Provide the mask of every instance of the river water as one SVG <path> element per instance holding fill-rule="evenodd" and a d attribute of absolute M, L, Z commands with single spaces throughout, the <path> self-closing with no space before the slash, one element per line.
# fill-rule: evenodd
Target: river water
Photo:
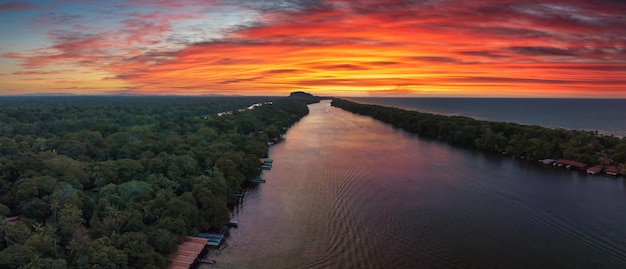
<path fill-rule="evenodd" d="M 239 228 L 233 228 L 224 245 L 218 250 L 210 250 L 208 257 L 218 260 L 217 265 L 203 265 L 207 268 L 626 268 L 626 186 L 623 179 L 582 174 L 532 162 L 460 149 L 435 141 L 425 140 L 366 117 L 353 114 L 330 106 L 328 101 L 308 106 L 311 113 L 289 129 L 284 142 L 270 148 L 270 157 L 274 159 L 273 168 L 262 175 L 267 182 L 247 190 L 242 202 L 233 212 L 233 218 L 239 221 Z"/>

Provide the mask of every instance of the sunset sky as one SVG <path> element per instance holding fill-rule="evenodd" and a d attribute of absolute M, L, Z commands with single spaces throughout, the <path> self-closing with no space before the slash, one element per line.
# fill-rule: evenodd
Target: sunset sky
<path fill-rule="evenodd" d="M 347 96 L 452 96 L 626 98 L 626 0 L 546 0 L 538 1 L 504 0 L 473 1 L 459 0 L 372 0 L 352 1 L 330 0 L 203 0 L 181 1 L 158 0 L 102 1 L 92 0 L 0 1 L 0 95 L 48 93 L 95 94 L 174 94 L 283 95 L 298 90 L 320 95 Z"/>

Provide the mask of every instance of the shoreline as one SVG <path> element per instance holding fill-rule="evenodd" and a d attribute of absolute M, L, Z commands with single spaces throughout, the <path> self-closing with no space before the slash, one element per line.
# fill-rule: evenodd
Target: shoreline
<path fill-rule="evenodd" d="M 600 135 L 596 132 L 559 129 L 555 129 L 533 125 L 524 125 L 515 123 L 478 120 L 469 117 L 459 116 L 447 116 L 372 104 L 363 104 L 338 98 L 334 98 L 331 105 L 350 112 L 371 117 L 382 122 L 415 134 L 419 137 L 443 141 L 455 146 L 487 152 L 491 152 L 514 156 L 521 159 L 537 160 L 552 159 L 564 159 L 586 164 L 581 170 L 589 167 L 600 166 L 603 172 L 615 173 L 617 176 L 626 174 L 626 138 Z"/>

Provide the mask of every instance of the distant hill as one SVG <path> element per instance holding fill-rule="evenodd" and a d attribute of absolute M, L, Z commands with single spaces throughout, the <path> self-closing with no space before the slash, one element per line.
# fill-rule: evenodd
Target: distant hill
<path fill-rule="evenodd" d="M 297 91 L 295 92 L 291 92 L 289 97 L 304 98 L 318 98 L 312 95 L 312 94 L 301 91 Z"/>

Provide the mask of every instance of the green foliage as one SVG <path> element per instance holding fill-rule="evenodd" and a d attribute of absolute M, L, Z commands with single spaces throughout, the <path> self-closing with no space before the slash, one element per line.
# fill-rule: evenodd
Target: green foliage
<path fill-rule="evenodd" d="M 32 231 L 25 222 L 19 222 L 15 225 L 7 224 L 4 225 L 4 235 L 8 246 L 15 245 L 20 245 L 24 243 L 32 235 Z"/>
<path fill-rule="evenodd" d="M 77 208 L 72 204 L 65 204 L 59 213 L 58 218 L 58 223 L 59 231 L 61 238 L 67 241 L 80 239 L 83 234 L 82 230 L 84 221 L 82 211 Z"/>
<path fill-rule="evenodd" d="M 0 268 L 163 268 L 166 263 L 165 255 L 175 251 L 184 236 L 225 225 L 229 221 L 228 202 L 241 189 L 244 179 L 259 176 L 259 159 L 268 155 L 268 139 L 281 136 L 286 129 L 308 113 L 307 104 L 318 101 L 314 98 L 238 97 L 209 98 L 187 97 L 66 97 L 52 98 L 2 97 L 0 101 L 0 217 Z M 3 216 L 18 216 L 21 220 L 15 225 L 8 225 Z M 256 103 L 267 103 L 252 110 L 235 111 Z M 220 117 L 217 112 L 236 111 Z"/>
<path fill-rule="evenodd" d="M 54 231 L 48 231 L 44 228 L 40 228 L 36 231 L 23 243 L 27 246 L 34 250 L 35 252 L 44 257 L 49 257 L 56 258 L 58 255 L 58 248 L 55 237 Z"/>
<path fill-rule="evenodd" d="M 477 120 L 465 117 L 438 115 L 375 105 L 360 104 L 340 99 L 334 99 L 332 105 L 357 114 L 366 115 L 427 138 L 442 140 L 459 146 L 486 151 L 510 154 L 531 159 L 558 158 L 564 158 L 578 161 L 589 164 L 601 164 L 601 158 L 606 157 L 617 164 L 624 164 L 626 160 L 626 138 L 621 139 L 611 136 L 603 136 L 593 132 L 557 129 L 551 129 L 538 126 L 533 126 L 502 122 L 493 122 Z"/>
<path fill-rule="evenodd" d="M 115 246 L 124 252 L 128 258 L 128 266 L 132 268 L 154 268 L 156 269 L 165 267 L 165 258 L 155 251 L 153 247 L 149 245 L 148 236 L 141 232 L 129 232 L 123 234 L 116 239 Z"/>
<path fill-rule="evenodd" d="M 24 269 L 64 269 L 68 268 L 67 265 L 67 261 L 63 259 L 42 258 L 34 258 L 31 262 L 22 267 Z"/>
<path fill-rule="evenodd" d="M 79 241 L 71 241 L 68 247 L 69 268 L 85 269 L 94 268 L 102 268 L 119 269 L 128 267 L 128 257 L 123 251 L 113 246 L 110 239 L 106 237 L 102 237 L 98 239 L 87 239 Z"/>
<path fill-rule="evenodd" d="M 10 210 L 6 205 L 0 204 L 0 217 L 4 217 L 8 215 L 10 211 Z"/>
<path fill-rule="evenodd" d="M 31 248 L 25 245 L 21 244 L 13 244 L 4 249 L 0 251 L 0 268 L 12 269 L 16 269 L 20 268 L 24 265 L 30 263 L 34 259 L 38 258 L 38 254 Z"/>
<path fill-rule="evenodd" d="M 23 216 L 36 220 L 40 222 L 44 222 L 46 218 L 50 216 L 51 213 L 50 206 L 48 203 L 39 198 L 36 197 L 29 200 L 25 200 L 20 203 L 19 208 Z"/>

